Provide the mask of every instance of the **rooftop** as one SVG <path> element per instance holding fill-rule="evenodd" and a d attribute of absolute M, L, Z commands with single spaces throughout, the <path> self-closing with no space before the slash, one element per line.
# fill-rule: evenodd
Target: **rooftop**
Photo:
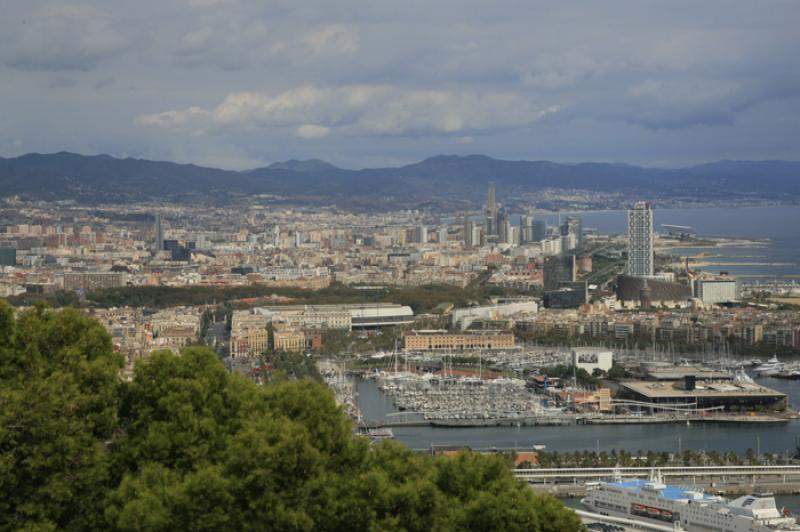
<path fill-rule="evenodd" d="M 688 499 L 710 501 L 718 500 L 714 496 L 685 487 L 673 485 L 661 485 L 664 487 L 659 490 L 663 498 L 670 500 L 679 500 Z M 611 482 L 610 485 L 635 491 L 641 491 L 650 481 L 642 479 Z"/>
<path fill-rule="evenodd" d="M 717 382 L 711 382 L 697 381 L 695 390 L 687 390 L 675 385 L 679 383 L 642 381 L 630 381 L 620 383 L 621 386 L 641 395 L 651 398 L 683 398 L 690 399 L 696 397 L 744 397 L 763 396 L 778 398 L 787 397 L 783 393 L 752 383 L 735 381 Z"/>

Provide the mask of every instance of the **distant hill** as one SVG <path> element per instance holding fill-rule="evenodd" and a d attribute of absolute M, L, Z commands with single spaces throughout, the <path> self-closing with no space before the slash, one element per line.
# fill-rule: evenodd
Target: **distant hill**
<path fill-rule="evenodd" d="M 267 170 L 287 170 L 299 172 L 317 172 L 338 170 L 340 169 L 331 164 L 318 159 L 300 160 L 292 159 L 287 161 L 274 163 L 267 167 Z"/>
<path fill-rule="evenodd" d="M 497 183 L 499 197 L 513 197 L 546 189 L 566 189 L 623 194 L 630 197 L 665 198 L 693 197 L 702 200 L 733 199 L 800 200 L 800 163 L 781 161 L 722 161 L 677 169 L 654 169 L 622 164 L 596 163 L 563 164 L 546 161 L 506 161 L 481 155 L 459 156 L 440 155 L 402 167 L 346 170 L 317 159 L 303 161 L 293 160 L 243 172 L 158 161 L 127 158 L 119 159 L 106 155 L 88 156 L 61 152 L 54 154 L 32 154 L 0 160 L 0 196 L 47 200 L 72 199 L 83 201 L 124 202 L 162 199 L 178 202 L 199 201 L 221 203 L 256 194 L 278 195 L 292 200 L 378 209 L 435 206 L 474 206 L 482 203 L 489 180 Z"/>

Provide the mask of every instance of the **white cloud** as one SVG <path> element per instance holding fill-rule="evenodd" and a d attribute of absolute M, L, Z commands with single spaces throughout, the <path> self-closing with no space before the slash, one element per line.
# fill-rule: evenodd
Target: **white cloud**
<path fill-rule="evenodd" d="M 191 107 L 187 109 L 179 111 L 170 111 L 154 114 L 143 115 L 136 118 L 135 124 L 139 125 L 181 130 L 186 126 L 190 126 L 194 122 L 201 117 L 208 117 L 210 113 L 198 107 Z"/>
<path fill-rule="evenodd" d="M 103 60 L 116 56 L 129 48 L 134 41 L 120 23 L 109 14 L 99 9 L 84 5 L 58 4 L 44 7 L 28 15 L 22 24 L 13 25 L 3 39 L 7 43 L 0 54 L 0 58 L 9 66 L 23 70 L 90 70 Z"/>
<path fill-rule="evenodd" d="M 312 124 L 304 124 L 297 128 L 296 132 L 299 137 L 311 139 L 314 138 L 321 138 L 326 136 L 330 133 L 330 128 L 323 126 Z"/>
<path fill-rule="evenodd" d="M 469 131 L 522 126 L 534 123 L 546 115 L 558 112 L 561 108 L 556 105 L 536 105 L 524 94 L 509 91 L 437 90 L 409 89 L 391 85 L 358 85 L 324 88 L 306 85 L 275 94 L 252 92 L 229 93 L 220 105 L 210 110 L 194 107 L 184 110 L 173 110 L 143 115 L 136 119 L 137 124 L 184 131 L 189 130 L 272 128 L 293 127 L 301 137 L 318 137 L 333 132 L 356 135 L 456 134 Z"/>
<path fill-rule="evenodd" d="M 327 25 L 315 29 L 305 34 L 302 40 L 305 45 L 310 52 L 315 55 L 338 54 L 351 54 L 357 52 L 359 48 L 359 40 L 357 30 L 340 25 Z"/>

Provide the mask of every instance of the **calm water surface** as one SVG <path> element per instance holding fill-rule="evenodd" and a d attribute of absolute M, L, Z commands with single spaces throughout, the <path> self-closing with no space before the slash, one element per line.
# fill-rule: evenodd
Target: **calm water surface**
<path fill-rule="evenodd" d="M 534 444 L 545 444 L 548 450 L 568 451 L 583 450 L 625 450 L 631 452 L 643 451 L 714 450 L 722 452 L 734 451 L 742 454 L 749 448 L 763 452 L 781 453 L 794 451 L 796 438 L 800 435 L 800 420 L 783 423 L 755 424 L 698 423 L 690 425 L 675 424 L 606 426 L 602 425 L 546 427 L 480 427 L 476 428 L 394 427 L 395 439 L 415 449 L 427 449 L 434 445 L 463 445 L 478 449 L 496 447 L 500 448 L 529 447 Z M 357 384 L 359 403 L 366 418 L 374 421 L 399 418 L 386 415 L 396 411 L 391 402 L 377 387 L 376 381 L 360 380 Z M 761 379 L 764 385 L 788 394 L 791 405 L 800 406 L 800 382 L 774 379 Z"/>
<path fill-rule="evenodd" d="M 724 270 L 745 280 L 800 280 L 800 206 L 784 206 L 725 208 L 659 209 L 656 203 L 654 213 L 655 231 L 662 231 L 661 224 L 691 226 L 700 236 L 770 240 L 765 246 L 753 247 L 707 248 L 689 248 L 675 249 L 675 254 L 682 256 L 706 252 L 714 256 L 713 261 L 726 263 L 724 266 L 711 265 L 698 268 L 710 271 Z M 580 212 L 584 228 L 594 228 L 603 233 L 625 233 L 627 229 L 626 211 L 617 211 Z M 559 215 L 545 214 L 548 224 L 557 225 Z"/>

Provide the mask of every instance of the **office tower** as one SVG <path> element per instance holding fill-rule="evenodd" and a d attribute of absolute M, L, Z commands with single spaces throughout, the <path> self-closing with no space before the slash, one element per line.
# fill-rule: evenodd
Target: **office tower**
<path fill-rule="evenodd" d="M 469 220 L 465 220 L 463 229 L 464 247 L 472 247 L 476 245 L 473 239 L 474 227 L 474 222 Z"/>
<path fill-rule="evenodd" d="M 161 215 L 156 212 L 155 217 L 154 225 L 155 237 L 153 248 L 154 253 L 157 253 L 164 249 L 164 234 L 161 219 Z"/>
<path fill-rule="evenodd" d="M 547 224 L 545 220 L 532 220 L 532 240 L 536 242 L 540 242 L 546 239 L 547 235 Z"/>
<path fill-rule="evenodd" d="M 472 241 L 474 246 L 481 246 L 485 244 L 485 239 L 482 231 L 482 227 L 479 225 L 474 225 L 472 229 Z"/>
<path fill-rule="evenodd" d="M 280 247 L 280 228 L 278 224 L 269 223 L 265 225 L 265 231 L 266 243 L 271 245 L 274 247 Z"/>
<path fill-rule="evenodd" d="M 490 182 L 488 188 L 487 203 L 485 213 L 485 219 L 486 235 L 497 235 L 499 230 L 498 211 L 496 200 L 496 190 L 494 182 Z"/>
<path fill-rule="evenodd" d="M 520 245 L 520 228 L 512 224 L 507 219 L 506 223 L 507 243 L 513 245 Z"/>
<path fill-rule="evenodd" d="M 533 235 L 533 225 L 534 221 L 532 215 L 528 214 L 529 215 L 523 215 L 520 217 L 519 230 L 519 235 L 520 243 L 523 244 L 530 242 L 534 240 Z"/>
<path fill-rule="evenodd" d="M 653 224 L 653 211 L 650 202 L 639 201 L 635 204 L 633 209 L 628 211 L 628 273 L 632 276 L 650 276 L 654 275 Z"/>
<path fill-rule="evenodd" d="M 438 237 L 437 239 L 440 244 L 446 244 L 448 240 L 448 228 L 446 227 L 440 227 L 438 231 Z"/>
<path fill-rule="evenodd" d="M 575 255 L 565 255 L 561 256 L 550 256 L 545 258 L 543 272 L 543 279 L 544 291 L 556 290 L 564 283 L 574 283 L 576 280 L 576 262 Z"/>
<path fill-rule="evenodd" d="M 576 215 L 568 215 L 559 227 L 562 237 L 573 237 L 566 240 L 570 242 L 570 246 L 563 249 L 569 249 L 580 248 L 582 243 L 582 221 L 580 216 Z"/>
<path fill-rule="evenodd" d="M 501 208 L 497 211 L 496 220 L 496 233 L 498 237 L 499 242 L 508 243 L 508 228 L 509 224 L 505 209 Z"/>
<path fill-rule="evenodd" d="M 419 225 L 416 229 L 415 234 L 415 241 L 418 243 L 427 243 L 428 238 L 427 227 L 423 225 Z"/>

